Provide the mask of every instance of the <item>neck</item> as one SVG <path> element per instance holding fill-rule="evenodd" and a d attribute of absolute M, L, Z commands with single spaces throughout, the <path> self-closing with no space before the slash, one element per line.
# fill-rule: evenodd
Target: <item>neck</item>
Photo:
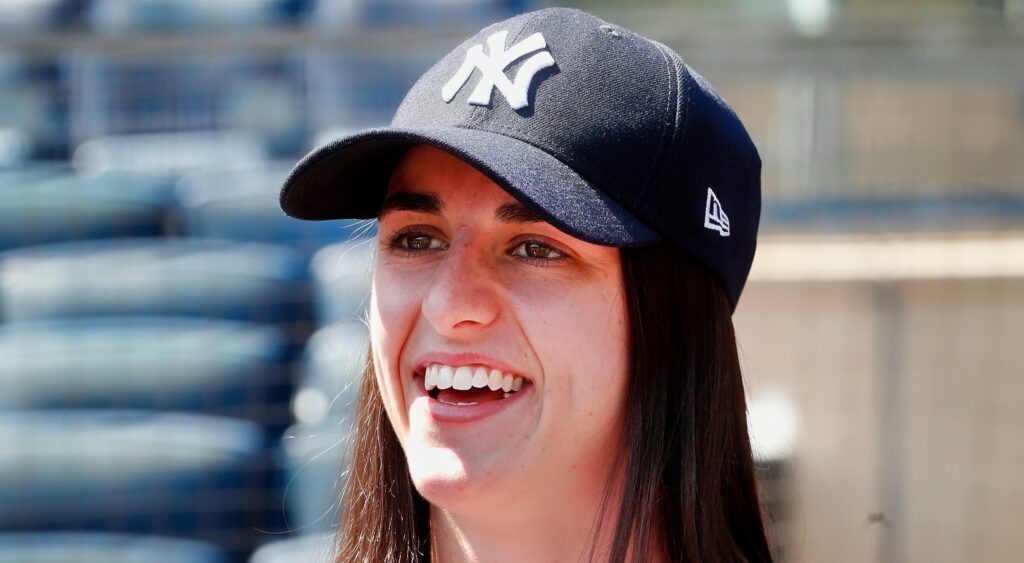
<path fill-rule="evenodd" d="M 588 563 L 592 551 L 594 563 L 604 561 L 611 549 L 618 517 L 620 494 L 610 496 L 606 511 L 601 511 L 601 495 L 592 496 L 582 503 L 577 499 L 559 499 L 544 495 L 543 501 L 532 507 L 506 505 L 499 509 L 468 514 L 455 512 L 433 505 L 430 509 L 431 547 L 431 562 L 436 563 L 518 563 L 525 561 Z M 663 539 L 658 535 L 647 540 L 651 542 L 650 562 L 665 562 Z M 621 492 L 621 486 L 612 490 Z M 596 526 L 600 517 L 601 527 Z"/>
<path fill-rule="evenodd" d="M 456 514 L 435 506 L 431 506 L 431 523 L 432 563 L 520 563 L 524 561 L 547 561 L 569 562 L 586 561 L 594 536 L 594 527 L 599 511 L 597 505 L 572 511 L 558 510 L 554 502 L 545 510 L 528 515 L 512 515 L 503 510 L 494 511 L 494 518 L 482 518 Z M 609 536 L 614 519 L 613 511 L 609 511 L 601 536 Z M 606 552 L 603 542 L 599 539 L 594 554 Z"/>

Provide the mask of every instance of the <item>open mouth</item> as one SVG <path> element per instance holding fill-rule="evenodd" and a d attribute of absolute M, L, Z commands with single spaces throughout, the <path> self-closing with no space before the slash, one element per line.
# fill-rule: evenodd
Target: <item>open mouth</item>
<path fill-rule="evenodd" d="M 417 379 L 421 381 L 429 397 L 443 403 L 459 406 L 470 406 L 482 403 L 503 400 L 522 390 L 524 386 L 529 385 L 529 381 L 520 376 L 482 365 L 452 366 L 441 364 L 429 364 L 423 368 L 422 372 L 417 374 Z"/>

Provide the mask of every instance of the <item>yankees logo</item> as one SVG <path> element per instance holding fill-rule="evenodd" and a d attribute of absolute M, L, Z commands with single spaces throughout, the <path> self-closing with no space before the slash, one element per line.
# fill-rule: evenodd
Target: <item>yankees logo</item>
<path fill-rule="evenodd" d="M 489 105 L 494 88 L 497 87 L 513 109 L 518 110 L 528 106 L 528 89 L 536 73 L 555 64 L 553 57 L 546 49 L 546 41 L 538 31 L 507 50 L 504 45 L 509 31 L 498 31 L 487 38 L 489 55 L 484 55 L 482 43 L 475 45 L 466 52 L 465 60 L 459 69 L 442 88 L 442 97 L 446 103 L 450 102 L 470 78 L 475 69 L 480 69 L 482 76 L 468 98 L 468 104 L 482 106 Z M 520 66 L 513 82 L 503 73 L 507 67 L 524 56 L 536 52 Z"/>

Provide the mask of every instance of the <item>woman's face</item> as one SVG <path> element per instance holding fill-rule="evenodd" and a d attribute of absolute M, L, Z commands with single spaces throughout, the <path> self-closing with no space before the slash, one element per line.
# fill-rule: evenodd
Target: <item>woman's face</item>
<path fill-rule="evenodd" d="M 618 249 L 589 244 L 564 233 L 537 217 L 475 168 L 439 149 L 420 145 L 408 152 L 394 171 L 380 218 L 379 243 L 370 312 L 371 341 L 377 381 L 388 416 L 405 451 L 414 485 L 428 501 L 456 512 L 481 512 L 515 508 L 517 503 L 566 502 L 591 496 L 593 488 L 602 486 L 617 450 L 627 371 L 627 321 Z M 461 377 L 487 378 L 485 387 L 468 390 L 445 389 L 434 398 L 425 389 L 427 371 L 444 380 L 450 367 L 457 388 Z M 523 378 L 518 391 L 490 390 L 507 375 Z"/>

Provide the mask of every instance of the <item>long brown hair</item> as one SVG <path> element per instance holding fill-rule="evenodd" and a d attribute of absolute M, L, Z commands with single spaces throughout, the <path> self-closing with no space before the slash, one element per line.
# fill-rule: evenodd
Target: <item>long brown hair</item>
<path fill-rule="evenodd" d="M 648 247 L 622 249 L 621 256 L 630 327 L 631 372 L 621 440 L 623 491 L 606 490 L 605 499 L 622 498 L 618 507 L 605 504 L 603 510 L 618 510 L 607 562 L 644 562 L 661 556 L 672 562 L 772 561 L 762 519 L 746 422 L 745 400 L 729 302 L 720 285 L 704 267 L 673 246 L 663 243 Z M 343 496 L 336 562 L 424 563 L 430 560 L 429 504 L 413 487 L 405 456 L 383 408 L 372 366 L 368 361 L 358 403 L 348 485 Z M 596 540 L 588 555 L 595 560 Z"/>

